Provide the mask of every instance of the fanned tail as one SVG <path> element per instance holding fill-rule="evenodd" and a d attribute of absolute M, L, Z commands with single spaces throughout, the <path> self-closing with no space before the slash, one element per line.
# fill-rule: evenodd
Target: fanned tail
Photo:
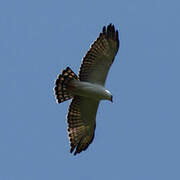
<path fill-rule="evenodd" d="M 70 99 L 74 97 L 73 96 L 69 91 L 68 88 L 70 87 L 68 86 L 71 80 L 75 79 L 78 80 L 78 78 L 76 74 L 68 67 L 66 69 L 62 71 L 62 74 L 60 74 L 55 82 L 55 86 L 54 90 L 56 98 L 57 103 L 60 103 Z"/>

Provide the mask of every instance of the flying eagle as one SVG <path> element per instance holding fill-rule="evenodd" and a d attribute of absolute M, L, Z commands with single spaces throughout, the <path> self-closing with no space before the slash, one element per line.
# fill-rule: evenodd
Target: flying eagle
<path fill-rule="evenodd" d="M 55 82 L 55 86 L 54 90 L 57 102 L 57 103 L 61 103 L 67 100 L 72 99 L 70 104 L 68 113 L 67 117 L 68 127 L 68 131 L 70 142 L 71 147 L 70 152 L 76 151 L 74 152 L 74 156 L 75 155 L 87 149 L 90 143 L 93 141 L 96 124 L 96 115 L 100 100 L 108 100 L 112 102 L 112 96 L 110 92 L 104 88 L 105 81 L 109 70 L 119 49 L 119 42 L 118 31 L 114 29 L 114 25 L 110 24 L 106 27 L 104 26 L 99 36 L 95 42 L 91 46 L 89 50 L 83 59 L 78 76 L 68 67 L 60 74 Z"/>

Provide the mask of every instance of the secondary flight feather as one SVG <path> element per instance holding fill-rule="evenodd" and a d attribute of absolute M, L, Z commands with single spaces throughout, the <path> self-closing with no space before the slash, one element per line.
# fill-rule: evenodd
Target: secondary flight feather
<path fill-rule="evenodd" d="M 78 76 L 68 67 L 60 74 L 55 82 L 55 86 L 54 90 L 57 103 L 61 103 L 67 100 L 72 99 L 69 108 L 67 117 L 68 127 L 68 131 L 71 149 L 70 150 L 71 154 L 73 151 L 75 155 L 87 149 L 89 145 L 93 141 L 96 125 L 96 115 L 100 100 L 107 100 L 112 101 L 112 96 L 110 92 L 104 88 L 105 80 L 106 82 L 107 75 L 117 53 L 119 48 L 119 41 L 118 30 L 115 30 L 114 25 L 110 24 L 106 27 L 103 27 L 102 31 L 97 39 L 91 46 L 89 50 L 83 59 Z"/>

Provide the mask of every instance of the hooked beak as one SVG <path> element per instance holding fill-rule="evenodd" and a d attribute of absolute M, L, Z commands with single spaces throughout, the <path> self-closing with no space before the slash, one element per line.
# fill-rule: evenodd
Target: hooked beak
<path fill-rule="evenodd" d="M 113 104 L 113 96 L 111 94 L 111 98 L 110 100 Z"/>

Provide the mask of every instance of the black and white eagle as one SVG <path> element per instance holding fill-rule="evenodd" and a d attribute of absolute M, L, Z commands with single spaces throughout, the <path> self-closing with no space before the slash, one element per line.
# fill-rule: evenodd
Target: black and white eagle
<path fill-rule="evenodd" d="M 83 59 L 79 72 L 78 76 L 68 67 L 60 74 L 55 82 L 55 86 L 54 90 L 57 102 L 57 103 L 61 103 L 67 100 L 72 99 L 70 104 L 68 113 L 67 117 L 68 127 L 68 131 L 70 142 L 71 148 L 70 150 L 71 154 L 74 150 L 74 155 L 86 150 L 90 143 L 93 141 L 96 124 L 96 115 L 100 100 L 107 100 L 112 101 L 112 94 L 107 90 L 104 87 L 108 72 L 111 66 L 118 51 L 119 47 L 119 39 L 118 32 L 112 24 L 110 24 L 106 27 L 103 27 L 102 31 L 97 39 L 91 46 L 89 50 Z"/>

